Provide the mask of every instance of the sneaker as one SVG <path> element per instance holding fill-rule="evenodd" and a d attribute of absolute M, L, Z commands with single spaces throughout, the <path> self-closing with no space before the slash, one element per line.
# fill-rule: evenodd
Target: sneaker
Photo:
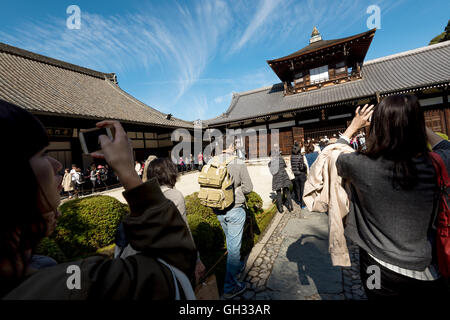
<path fill-rule="evenodd" d="M 237 285 L 232 291 L 228 293 L 224 293 L 223 296 L 224 299 L 231 299 L 241 294 L 247 290 L 246 286 L 243 286 Z"/>

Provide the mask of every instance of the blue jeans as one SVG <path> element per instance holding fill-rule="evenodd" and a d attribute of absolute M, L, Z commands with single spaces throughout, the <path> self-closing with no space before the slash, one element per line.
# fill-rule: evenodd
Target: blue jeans
<path fill-rule="evenodd" d="M 224 287 L 224 293 L 230 293 L 237 285 L 242 286 L 237 279 L 237 276 L 243 266 L 243 262 L 240 261 L 240 252 L 242 240 L 244 226 L 246 218 L 246 213 L 243 207 L 239 207 L 229 210 L 226 214 L 217 216 L 226 237 L 226 243 L 228 252 L 227 261 L 227 266 Z"/>
<path fill-rule="evenodd" d="M 40 255 L 33 255 L 29 264 L 29 267 L 39 270 L 42 269 L 49 267 L 51 267 L 58 264 L 54 259 L 46 256 Z"/>

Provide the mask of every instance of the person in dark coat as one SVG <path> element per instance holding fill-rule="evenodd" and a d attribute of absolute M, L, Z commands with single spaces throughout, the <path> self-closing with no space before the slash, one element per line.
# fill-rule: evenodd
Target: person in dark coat
<path fill-rule="evenodd" d="M 303 194 L 305 182 L 307 178 L 307 168 L 301 153 L 301 148 L 298 144 L 294 144 L 292 151 L 291 160 L 290 158 L 292 172 L 294 173 L 295 179 L 293 180 L 295 200 L 300 204 L 302 208 L 305 206 L 303 199 Z"/>
<path fill-rule="evenodd" d="M 283 158 L 281 157 L 278 145 L 275 145 L 272 151 L 271 155 L 271 159 L 268 165 L 271 173 L 273 177 L 272 182 L 272 190 L 275 191 L 277 196 L 276 201 L 277 208 L 280 213 L 284 212 L 283 211 L 283 204 L 282 200 L 284 195 L 287 199 L 287 207 L 290 213 L 293 209 L 292 202 L 289 188 L 291 187 L 291 182 L 285 168 L 286 168 L 286 164 Z"/>

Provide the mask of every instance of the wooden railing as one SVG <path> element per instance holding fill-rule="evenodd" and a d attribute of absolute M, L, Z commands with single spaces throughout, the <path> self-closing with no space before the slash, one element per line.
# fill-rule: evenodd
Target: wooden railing
<path fill-rule="evenodd" d="M 325 81 L 313 83 L 306 82 L 300 83 L 295 83 L 294 86 L 289 88 L 291 90 L 285 90 L 285 94 L 288 95 L 318 89 L 324 87 L 333 85 L 354 80 L 362 78 L 361 77 L 360 73 L 354 73 L 350 74 L 340 74 L 330 78 Z"/>

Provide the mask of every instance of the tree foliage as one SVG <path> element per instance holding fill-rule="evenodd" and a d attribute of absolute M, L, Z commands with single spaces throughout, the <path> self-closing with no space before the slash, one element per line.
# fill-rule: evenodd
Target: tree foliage
<path fill-rule="evenodd" d="M 429 45 L 430 45 L 446 41 L 450 40 L 450 20 L 449 20 L 444 32 L 435 37 L 430 41 Z"/>

